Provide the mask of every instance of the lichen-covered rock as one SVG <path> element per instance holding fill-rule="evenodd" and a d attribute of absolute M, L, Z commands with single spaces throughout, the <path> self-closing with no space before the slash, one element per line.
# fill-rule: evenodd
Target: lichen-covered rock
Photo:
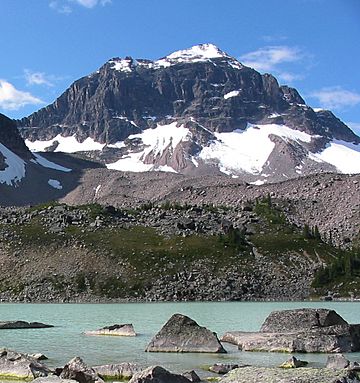
<path fill-rule="evenodd" d="M 43 364 L 26 354 L 20 353 L 13 351 L 4 349 L 0 351 L 0 379 L 9 380 L 32 380 L 38 377 L 45 377 L 52 372 Z"/>
<path fill-rule="evenodd" d="M 115 324 L 111 326 L 107 326 L 97 330 L 85 332 L 85 335 L 98 335 L 119 336 L 136 336 L 136 333 L 132 324 Z"/>
<path fill-rule="evenodd" d="M 304 367 L 308 365 L 308 363 L 309 362 L 300 360 L 293 356 L 279 366 L 282 368 L 295 368 Z"/>
<path fill-rule="evenodd" d="M 193 319 L 181 314 L 174 314 L 155 336 L 154 336 L 145 350 L 149 352 L 193 352 L 216 353 L 226 353 L 226 351 L 218 340 L 216 333 L 213 332 L 204 327 L 199 326 Z"/>
<path fill-rule="evenodd" d="M 104 365 L 98 366 L 94 366 L 93 368 L 98 375 L 105 380 L 120 379 L 130 379 L 135 373 L 139 372 L 143 369 L 136 364 L 132 363 L 124 362 L 124 363 Z"/>
<path fill-rule="evenodd" d="M 237 369 L 231 371 L 220 380 L 221 383 L 341 383 L 359 383 L 356 374 L 353 372 L 345 370 L 336 370 L 324 368 L 317 369 L 313 368 L 285 369 L 277 368 L 255 367 L 246 367 Z"/>
<path fill-rule="evenodd" d="M 184 376 L 180 375 L 174 374 L 159 366 L 152 366 L 134 375 L 128 383 L 187 383 L 192 382 Z"/>
<path fill-rule="evenodd" d="M 327 359 L 326 366 L 326 368 L 339 369 L 345 368 L 349 367 L 350 363 L 351 362 L 347 359 L 346 359 L 344 355 L 339 353 L 340 354 L 329 355 Z"/>
<path fill-rule="evenodd" d="M 337 325 L 347 325 L 348 323 L 333 310 L 321 309 L 304 308 L 302 309 L 284 310 L 278 311 L 274 311 L 267 317 L 260 330 L 262 332 L 278 332 L 282 333 L 287 332 L 304 330 L 316 327 L 325 327 Z"/>

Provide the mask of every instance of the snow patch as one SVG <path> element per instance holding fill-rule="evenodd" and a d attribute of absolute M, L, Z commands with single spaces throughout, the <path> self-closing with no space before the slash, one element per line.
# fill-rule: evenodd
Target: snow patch
<path fill-rule="evenodd" d="M 226 99 L 227 99 L 238 96 L 240 93 L 240 91 L 239 90 L 235 90 L 233 91 L 232 91 L 228 93 L 223 96 L 225 100 Z"/>
<path fill-rule="evenodd" d="M 110 60 L 109 63 L 114 65 L 110 68 L 112 69 L 123 72 L 125 72 L 129 73 L 133 71 L 133 68 L 137 66 L 137 61 L 132 59 L 133 58 L 124 58 L 126 59 Z"/>
<path fill-rule="evenodd" d="M 51 140 L 45 141 L 39 140 L 35 141 L 25 140 L 25 143 L 30 150 L 35 152 L 39 152 L 46 151 L 45 149 L 53 145 L 56 141 L 59 143 L 54 152 L 60 152 L 71 153 L 81 151 L 87 151 L 102 150 L 105 144 L 101 144 L 95 141 L 91 137 L 86 138 L 82 143 L 78 141 L 75 136 L 71 136 L 65 137 L 59 134 Z"/>
<path fill-rule="evenodd" d="M 145 129 L 142 133 L 131 135 L 127 138 L 130 140 L 136 138 L 141 140 L 145 148 L 139 152 L 134 153 L 130 153 L 125 157 L 113 163 L 107 164 L 107 168 L 124 171 L 142 172 L 147 171 L 154 170 L 169 171 L 174 172 L 176 171 L 168 166 L 160 166 L 156 167 L 152 164 L 144 164 L 143 161 L 146 156 L 151 153 L 155 156 L 161 156 L 167 148 L 174 150 L 180 142 L 189 140 L 191 137 L 190 131 L 182 125 L 178 127 L 176 122 L 166 125 L 159 125 L 153 129 Z M 116 144 L 118 148 L 121 145 L 125 146 L 122 141 Z"/>
<path fill-rule="evenodd" d="M 311 135 L 306 133 L 291 129 L 284 125 L 273 124 L 263 125 L 256 125 L 248 124 L 246 130 L 236 130 L 232 132 L 220 133 L 214 133 L 217 139 L 199 153 L 199 157 L 207 162 L 218 162 L 220 170 L 226 174 L 230 174 L 243 171 L 254 174 L 260 174 L 262 169 L 275 146 L 269 137 L 273 134 L 285 139 L 289 139 L 297 141 L 307 142 L 311 142 Z"/>
<path fill-rule="evenodd" d="M 360 173 L 360 144 L 356 145 L 351 143 L 339 140 L 334 140 L 328 144 L 328 145 L 322 152 L 313 154 L 311 155 L 321 161 L 329 163 L 337 168 L 340 172 L 348 174 L 353 174 Z"/>
<path fill-rule="evenodd" d="M 265 184 L 266 181 L 264 180 L 257 180 L 253 182 L 250 182 L 250 184 L 259 186 Z"/>
<path fill-rule="evenodd" d="M 26 171 L 25 166 L 25 161 L 18 156 L 7 148 L 7 147 L 0 143 L 0 152 L 5 159 L 5 164 L 8 165 L 5 169 L 0 171 L 0 183 L 4 183 L 10 186 L 16 186 L 25 176 Z"/>
<path fill-rule="evenodd" d="M 63 189 L 63 187 L 60 182 L 60 181 L 53 179 L 49 179 L 48 182 L 49 185 L 54 188 L 59 190 Z"/>
<path fill-rule="evenodd" d="M 48 160 L 37 153 L 33 153 L 33 157 L 34 155 L 35 159 L 30 161 L 37 164 L 38 164 L 44 167 L 60 171 L 65 172 L 70 172 L 73 170 L 72 169 L 64 167 Z"/>

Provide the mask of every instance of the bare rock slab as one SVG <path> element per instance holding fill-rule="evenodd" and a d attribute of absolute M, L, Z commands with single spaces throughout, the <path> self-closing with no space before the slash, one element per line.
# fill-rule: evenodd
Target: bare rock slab
<path fill-rule="evenodd" d="M 174 374 L 159 366 L 152 366 L 138 373 L 133 376 L 129 383 L 190 383 L 191 381 L 184 376 L 180 375 Z"/>
<path fill-rule="evenodd" d="M 339 315 L 334 310 L 324 309 L 317 309 L 301 308 L 303 309 L 284 310 L 271 312 L 262 325 L 260 331 L 269 333 L 274 332 L 280 332 L 280 333 L 306 330 L 315 327 L 327 327 L 337 325 L 347 325 L 348 323 Z"/>
<path fill-rule="evenodd" d="M 29 329 L 50 328 L 55 326 L 51 325 L 50 325 L 38 322 L 15 321 L 14 321 L 0 321 L 0 329 Z"/>
<path fill-rule="evenodd" d="M 324 309 L 302 309 L 298 310 L 291 310 L 279 311 L 271 313 L 262 326 L 260 332 L 247 332 L 237 331 L 225 333 L 221 339 L 223 342 L 227 342 L 238 345 L 239 349 L 246 351 L 259 351 L 282 352 L 338 353 L 343 352 L 355 352 L 360 350 L 360 325 L 356 324 L 349 324 L 333 311 Z"/>
<path fill-rule="evenodd" d="M 99 376 L 96 371 L 92 368 L 87 366 L 83 360 L 79 357 L 75 357 L 69 361 L 64 367 L 61 372 L 59 376 L 62 379 L 75 380 L 80 383 L 103 383 L 103 380 Z"/>
<path fill-rule="evenodd" d="M 338 383 L 342 382 L 351 383 L 358 383 L 359 381 L 354 372 L 343 370 L 336 370 L 324 368 L 307 368 L 285 369 L 277 368 L 255 367 L 245 367 L 237 369 L 231 371 L 220 380 L 221 383 Z"/>
<path fill-rule="evenodd" d="M 107 326 L 97 330 L 89 331 L 85 332 L 85 335 L 95 335 L 116 336 L 135 336 L 137 335 L 132 324 L 115 324 L 111 326 Z"/>
<path fill-rule="evenodd" d="M 221 344 L 216 334 L 204 327 L 199 326 L 193 319 L 181 314 L 174 314 L 155 336 L 150 342 L 146 349 L 149 352 L 190 352 L 213 353 L 226 353 L 226 351 Z"/>

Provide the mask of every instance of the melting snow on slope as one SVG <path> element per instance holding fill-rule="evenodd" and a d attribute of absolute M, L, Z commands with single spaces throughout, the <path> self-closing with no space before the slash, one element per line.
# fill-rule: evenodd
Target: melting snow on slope
<path fill-rule="evenodd" d="M 107 168 L 117 170 L 139 172 L 154 170 L 170 171 L 175 172 L 175 170 L 168 166 L 160 166 L 155 169 L 153 164 L 144 164 L 142 161 L 151 151 L 154 156 L 161 155 L 169 146 L 173 149 L 182 141 L 186 141 L 190 134 L 189 130 L 182 126 L 176 127 L 177 123 L 175 122 L 168 125 L 159 125 L 154 129 L 146 129 L 141 133 L 128 136 L 128 139 L 140 138 L 145 146 L 143 151 L 136 153 L 131 153 L 126 157 L 119 160 L 114 163 L 107 164 Z M 121 143 L 117 143 L 118 146 L 121 146 Z"/>
<path fill-rule="evenodd" d="M 49 185 L 56 189 L 61 190 L 63 188 L 60 182 L 60 181 L 53 179 L 49 179 L 48 182 Z"/>
<path fill-rule="evenodd" d="M 240 92 L 241 91 L 236 90 L 234 91 L 232 91 L 228 93 L 223 96 L 225 100 L 226 99 L 227 99 L 238 96 Z"/>
<path fill-rule="evenodd" d="M 5 183 L 8 185 L 15 185 L 22 180 L 21 179 L 25 177 L 25 162 L 18 156 L 7 148 L 7 147 L 0 143 L 0 153 L 5 157 L 5 163 L 9 166 L 0 171 L 0 183 Z"/>
<path fill-rule="evenodd" d="M 340 172 L 345 173 L 351 174 L 360 173 L 360 145 L 357 145 L 343 141 L 335 140 L 328 144 L 328 145 L 322 152 L 311 155 L 318 159 L 331 164 L 335 166 Z"/>
<path fill-rule="evenodd" d="M 206 161 L 211 162 L 215 161 L 219 163 L 220 170 L 225 173 L 230 174 L 234 171 L 245 171 L 254 174 L 259 174 L 268 158 L 276 145 L 270 140 L 269 135 L 273 134 L 286 139 L 291 139 L 296 141 L 311 142 L 311 137 L 309 134 L 288 128 L 287 126 L 274 124 L 262 125 L 253 126 L 249 123 L 247 129 L 243 131 L 239 130 L 227 133 L 215 133 L 217 140 L 206 147 L 200 152 L 199 157 Z"/>
<path fill-rule="evenodd" d="M 82 142 L 77 141 L 76 137 L 72 136 L 64 137 L 59 134 L 51 140 L 45 141 L 35 141 L 25 140 L 26 145 L 31 151 L 40 152 L 53 145 L 56 140 L 60 144 L 55 148 L 55 152 L 60 152 L 71 153 L 81 151 L 88 151 L 101 150 L 106 144 L 101 144 L 95 141 L 89 137 Z"/>
<path fill-rule="evenodd" d="M 33 153 L 35 160 L 31 160 L 31 162 L 36 163 L 44 167 L 56 170 L 65 172 L 69 172 L 73 170 L 72 169 L 64 167 L 48 160 L 37 153 Z"/>

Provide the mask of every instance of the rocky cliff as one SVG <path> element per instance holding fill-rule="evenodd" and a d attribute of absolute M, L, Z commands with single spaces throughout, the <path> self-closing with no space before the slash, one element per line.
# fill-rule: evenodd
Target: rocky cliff
<path fill-rule="evenodd" d="M 135 171 L 160 170 L 197 174 L 221 172 L 264 183 L 321 171 L 349 171 L 344 167 L 320 155 L 326 150 L 334 151 L 333 142 L 350 143 L 353 156 L 358 156 L 360 139 L 329 111 L 315 111 L 307 105 L 296 89 L 279 85 L 276 79 L 270 74 L 263 75 L 241 63 L 211 44 L 205 44 L 176 52 L 156 61 L 129 58 L 112 58 L 97 71 L 74 82 L 54 103 L 17 122 L 22 134 L 30 148 L 37 150 L 74 151 L 70 138 L 82 144 L 76 150 L 99 150 L 97 157 L 114 169 Z"/>

